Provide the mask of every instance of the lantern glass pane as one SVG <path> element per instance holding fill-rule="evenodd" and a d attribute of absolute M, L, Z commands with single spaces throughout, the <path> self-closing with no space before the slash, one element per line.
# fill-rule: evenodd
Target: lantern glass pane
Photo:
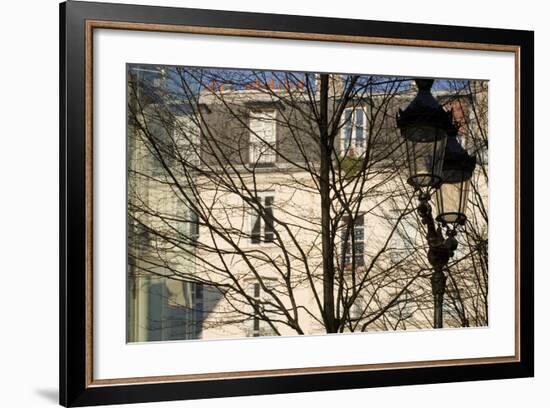
<path fill-rule="evenodd" d="M 453 183 L 447 182 L 443 182 L 436 194 L 436 202 L 438 213 L 437 220 L 449 224 L 462 224 L 466 219 L 465 211 L 467 203 L 470 184 L 470 180 L 464 180 L 466 181 Z"/>
<path fill-rule="evenodd" d="M 440 183 L 446 142 L 446 134 L 443 130 L 433 127 L 423 126 L 421 127 L 412 127 L 404 130 L 404 137 L 406 141 L 406 152 L 409 169 L 409 183 L 416 187 L 433 187 Z"/>

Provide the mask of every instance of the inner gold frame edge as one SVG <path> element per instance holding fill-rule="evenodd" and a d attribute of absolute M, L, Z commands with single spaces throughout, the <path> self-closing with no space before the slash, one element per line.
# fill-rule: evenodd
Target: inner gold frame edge
<path fill-rule="evenodd" d="M 520 202 L 520 159 L 520 46 L 510 45 L 392 38 L 260 30 L 140 23 L 98 20 L 86 20 L 85 31 L 85 160 L 85 207 L 86 224 L 85 229 L 85 308 L 86 312 L 85 321 L 86 338 L 85 351 L 85 388 L 118 385 L 126 385 L 146 383 L 162 383 L 184 381 L 215 380 L 275 376 L 381 370 L 404 368 L 435 367 L 453 365 L 511 363 L 520 361 Z M 164 32 L 245 37 L 304 40 L 420 47 L 458 49 L 503 52 L 513 52 L 515 59 L 515 244 L 515 354 L 511 356 L 471 358 L 406 362 L 294 368 L 176 375 L 98 379 L 93 379 L 93 33 L 93 29 L 113 29 L 154 32 Z"/>

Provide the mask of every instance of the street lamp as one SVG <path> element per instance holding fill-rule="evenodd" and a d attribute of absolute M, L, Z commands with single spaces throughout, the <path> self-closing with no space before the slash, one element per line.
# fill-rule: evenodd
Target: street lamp
<path fill-rule="evenodd" d="M 407 181 L 418 193 L 419 204 L 417 208 L 421 221 L 426 227 L 427 232 L 426 237 L 428 244 L 428 259 L 433 269 L 431 280 L 434 308 L 433 327 L 438 328 L 443 327 L 443 301 L 447 277 L 444 270 L 458 245 L 456 238 L 457 226 L 465 224 L 467 196 L 469 185 L 475 166 L 475 159 L 469 156 L 456 139 L 457 127 L 452 120 L 452 112 L 445 111 L 432 95 L 431 90 L 434 81 L 430 79 L 416 79 L 417 95 L 405 110 L 399 110 L 397 117 L 397 124 L 404 139 L 409 173 Z M 432 210 L 429 200 L 435 191 L 438 214 L 434 221 Z M 442 234 L 441 226 L 448 227 L 446 237 Z"/>

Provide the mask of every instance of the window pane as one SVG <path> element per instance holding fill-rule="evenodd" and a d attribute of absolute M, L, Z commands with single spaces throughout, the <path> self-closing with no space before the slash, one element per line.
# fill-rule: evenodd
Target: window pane
<path fill-rule="evenodd" d="M 355 142 L 356 146 L 361 148 L 363 147 L 364 137 L 363 131 L 364 121 L 364 113 L 362 109 L 357 109 L 355 112 L 355 118 L 356 138 Z"/>
<path fill-rule="evenodd" d="M 364 239 L 364 228 L 361 226 L 356 226 L 355 229 L 355 235 L 354 237 L 356 242 L 360 241 L 361 243 Z"/>
<path fill-rule="evenodd" d="M 363 266 L 364 264 L 364 243 L 362 242 L 356 242 L 355 245 L 355 252 L 354 256 L 355 258 L 355 262 L 357 266 Z"/>
<path fill-rule="evenodd" d="M 349 217 L 342 217 L 342 258 L 344 266 L 351 266 L 353 260 L 352 257 L 354 258 L 356 266 L 364 266 L 364 215 L 358 215 L 351 226 Z M 353 233 L 353 243 L 350 242 Z"/>

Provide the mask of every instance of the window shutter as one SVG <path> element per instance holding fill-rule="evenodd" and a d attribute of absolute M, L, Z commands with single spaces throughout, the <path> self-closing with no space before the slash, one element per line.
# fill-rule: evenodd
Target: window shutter
<path fill-rule="evenodd" d="M 260 243 L 261 239 L 261 219 L 259 215 L 260 214 L 254 213 L 252 216 L 252 223 L 251 238 L 251 242 L 255 244 L 256 244 Z"/>
<path fill-rule="evenodd" d="M 274 228 L 273 211 L 273 207 L 274 197 L 265 197 L 265 215 L 266 213 L 265 222 L 265 237 L 264 235 L 265 242 L 273 242 L 274 238 Z"/>

